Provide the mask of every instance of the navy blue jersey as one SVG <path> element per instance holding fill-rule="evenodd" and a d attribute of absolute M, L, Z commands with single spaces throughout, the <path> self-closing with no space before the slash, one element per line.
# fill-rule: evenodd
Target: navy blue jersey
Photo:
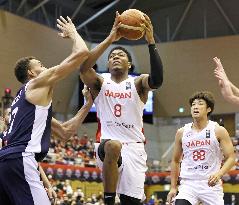
<path fill-rule="evenodd" d="M 47 106 L 40 106 L 32 104 L 26 100 L 25 94 L 28 84 L 26 84 L 19 90 L 11 106 L 11 110 L 10 123 L 7 131 L 4 137 L 4 147 L 0 151 L 0 160 L 11 158 L 15 158 L 26 155 L 35 154 L 36 161 L 41 161 L 46 155 L 49 149 L 49 147 L 51 132 L 52 107 L 51 103 Z"/>

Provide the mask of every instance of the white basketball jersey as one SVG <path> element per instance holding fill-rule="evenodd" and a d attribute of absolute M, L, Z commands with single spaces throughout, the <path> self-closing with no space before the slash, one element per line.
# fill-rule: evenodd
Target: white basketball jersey
<path fill-rule="evenodd" d="M 95 100 L 97 115 L 99 121 L 99 125 L 97 133 L 97 140 L 99 143 L 101 139 L 109 139 L 118 140 L 121 142 L 144 142 L 145 138 L 143 134 L 143 119 L 142 121 L 143 114 L 144 104 L 141 100 L 137 92 L 134 81 L 134 78 L 130 77 L 120 83 L 117 83 L 106 77 L 103 82 L 101 89 L 98 95 Z"/>
<path fill-rule="evenodd" d="M 221 167 L 222 161 L 222 154 L 219 143 L 216 137 L 215 132 L 215 128 L 218 124 L 212 121 L 209 121 L 208 124 L 202 131 L 198 132 L 192 129 L 192 123 L 187 124 L 184 126 L 184 130 L 182 140 L 183 156 L 182 160 L 181 167 L 180 177 L 184 179 L 207 179 L 210 175 L 219 171 Z"/>

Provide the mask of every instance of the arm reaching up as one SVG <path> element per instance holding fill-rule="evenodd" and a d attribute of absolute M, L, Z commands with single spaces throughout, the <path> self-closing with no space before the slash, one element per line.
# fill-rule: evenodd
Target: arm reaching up
<path fill-rule="evenodd" d="M 119 26 L 120 28 L 119 16 L 120 16 L 118 12 L 116 12 L 116 15 L 113 27 L 108 37 L 102 42 L 97 46 L 90 51 L 87 59 L 82 65 L 80 68 L 80 76 L 82 80 L 90 89 L 91 89 L 93 96 L 95 92 L 99 91 L 102 83 L 102 78 L 96 74 L 95 70 L 92 68 L 95 64 L 98 59 L 104 52 L 113 42 L 118 41 L 121 37 L 121 36 L 118 31 Z"/>
<path fill-rule="evenodd" d="M 62 17 L 59 18 L 61 19 L 57 19 L 57 26 L 61 31 L 62 32 L 58 35 L 64 38 L 68 38 L 73 42 L 72 49 L 72 53 L 64 60 L 58 65 L 55 66 L 51 68 L 45 70 L 41 73 L 40 73 L 38 77 L 33 80 L 29 86 L 28 89 L 34 89 L 43 87 L 52 86 L 58 82 L 66 77 L 74 71 L 78 69 L 81 64 L 88 58 L 88 49 L 84 41 L 81 37 L 77 32 L 75 27 L 69 17 L 68 16 L 67 20 Z"/>
<path fill-rule="evenodd" d="M 163 81 L 163 65 L 157 48 L 155 44 L 154 36 L 153 31 L 153 27 L 151 22 L 149 18 L 145 13 L 143 18 L 142 19 L 144 23 L 140 25 L 145 28 L 145 38 L 148 44 L 149 53 L 150 57 L 150 73 L 148 74 L 143 74 L 138 77 L 135 82 L 137 89 L 142 101 L 146 103 L 148 95 L 148 91 L 150 90 L 159 88 L 162 85 Z"/>
<path fill-rule="evenodd" d="M 233 104 L 238 105 L 239 105 L 239 98 L 234 92 L 238 93 L 238 91 L 239 89 L 230 82 L 223 67 L 221 62 L 219 58 L 215 57 L 213 59 L 216 65 L 216 67 L 214 70 L 214 74 L 215 76 L 218 80 L 222 95 L 226 101 L 227 101 Z"/>

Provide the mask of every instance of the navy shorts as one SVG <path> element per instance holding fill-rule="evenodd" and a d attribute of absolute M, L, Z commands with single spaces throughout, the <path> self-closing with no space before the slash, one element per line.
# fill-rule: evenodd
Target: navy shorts
<path fill-rule="evenodd" d="M 0 162 L 0 205 L 50 205 L 50 201 L 44 188 L 43 184 L 40 179 L 40 174 L 38 170 L 38 164 L 35 159 L 33 155 L 29 155 L 31 156 L 26 156 L 18 158 L 12 159 L 8 159 Z"/>

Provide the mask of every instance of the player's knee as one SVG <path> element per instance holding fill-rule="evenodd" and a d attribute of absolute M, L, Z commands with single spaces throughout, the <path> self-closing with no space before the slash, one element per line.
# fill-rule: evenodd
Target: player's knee
<path fill-rule="evenodd" d="M 114 140 L 110 140 L 106 142 L 105 145 L 104 149 L 105 153 L 106 156 L 110 158 L 115 158 L 115 159 L 119 158 L 122 146 L 122 144 L 118 141 Z"/>
<path fill-rule="evenodd" d="M 143 205 L 143 204 L 140 199 L 139 199 L 132 197 L 122 194 L 120 194 L 120 204 L 123 205 Z"/>

